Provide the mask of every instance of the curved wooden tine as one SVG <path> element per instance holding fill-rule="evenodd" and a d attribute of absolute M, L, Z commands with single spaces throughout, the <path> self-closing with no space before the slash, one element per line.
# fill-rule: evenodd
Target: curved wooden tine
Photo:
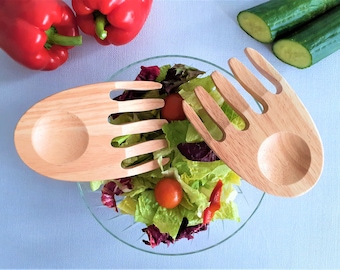
<path fill-rule="evenodd" d="M 146 119 L 148 120 L 143 120 L 136 122 L 129 123 L 118 125 L 120 124 L 111 124 L 115 126 L 115 129 L 119 130 L 120 135 L 136 134 L 143 133 L 152 132 L 158 130 L 160 130 L 164 124 L 168 123 L 167 120 L 163 119 Z"/>
<path fill-rule="evenodd" d="M 164 99 L 160 98 L 149 98 L 147 99 L 139 99 L 131 100 L 119 101 L 113 100 L 114 103 L 115 101 L 118 105 L 117 113 L 133 112 L 139 112 L 152 110 L 162 108 L 164 105 Z"/>
<path fill-rule="evenodd" d="M 217 89 L 224 99 L 232 108 L 243 120 L 245 123 L 245 129 L 247 129 L 249 125 L 250 118 L 252 118 L 252 110 L 250 106 L 247 102 L 229 80 L 222 75 L 222 74 L 217 71 L 214 71 L 211 76 L 217 88 Z"/>
<path fill-rule="evenodd" d="M 223 136 L 220 140 L 215 140 L 209 132 L 199 117 L 190 105 L 183 100 L 183 109 L 188 119 L 204 140 L 215 153 L 222 159 L 227 163 L 227 161 L 229 158 L 228 153 L 223 153 L 217 149 L 221 149 L 221 142 L 225 145 L 222 147 L 228 147 L 228 144 L 233 142 L 233 138 L 238 137 L 240 131 L 235 128 L 213 98 L 209 95 L 205 89 L 199 86 L 194 90 L 202 106 L 218 127 L 222 130 Z M 223 154 L 223 158 L 219 156 Z"/>
<path fill-rule="evenodd" d="M 155 140 L 147 141 L 128 147 L 125 148 L 126 159 L 129 158 L 157 151 L 167 147 L 168 145 L 167 141 L 164 139 L 157 139 Z M 130 167 L 124 169 L 128 172 L 126 173 L 131 176 L 143 173 L 157 169 L 167 164 L 170 160 L 169 158 L 163 158 L 160 165 L 159 160 L 153 160 L 140 164 Z"/>
<path fill-rule="evenodd" d="M 232 126 L 229 120 L 225 114 L 212 97 L 203 87 L 199 86 L 195 88 L 195 93 L 200 102 L 202 106 L 211 118 L 213 122 L 217 125 L 218 125 L 220 129 L 224 130 Z"/>
<path fill-rule="evenodd" d="M 170 160 L 169 158 L 163 158 L 160 165 L 159 160 L 153 160 L 140 164 L 123 169 L 124 170 L 126 170 L 128 176 L 133 176 L 151 171 L 158 169 L 162 166 L 166 165 Z"/>
<path fill-rule="evenodd" d="M 167 147 L 168 145 L 166 140 L 164 139 L 154 139 L 156 140 L 152 140 L 143 142 L 127 147 L 123 148 L 125 152 L 126 156 L 125 158 L 129 158 L 140 155 L 154 152 L 158 150 L 160 150 Z"/>
<path fill-rule="evenodd" d="M 282 82 L 287 83 L 283 76 L 274 68 L 272 64 L 267 61 L 261 54 L 252 48 L 245 48 L 245 53 L 248 58 L 255 68 L 266 78 L 273 84 L 274 84 L 277 90 L 277 94 L 281 92 L 282 90 Z"/>
<path fill-rule="evenodd" d="M 114 82 L 110 82 L 102 83 L 103 84 L 110 84 L 114 83 L 114 86 L 116 86 L 112 89 L 110 90 L 135 90 L 140 91 L 155 90 L 160 89 L 162 88 L 162 84 L 157 82 L 151 81 L 118 81 Z"/>
<path fill-rule="evenodd" d="M 235 58 L 231 58 L 228 63 L 232 71 L 232 72 L 237 80 L 248 93 L 257 101 L 261 104 L 263 108 L 263 112 L 266 112 L 268 110 L 268 106 L 267 102 L 265 98 L 266 95 L 271 94 L 264 86 L 256 76 L 241 62 L 237 59 Z"/>
<path fill-rule="evenodd" d="M 191 106 L 184 100 L 183 100 L 182 104 L 183 110 L 187 118 L 197 131 L 202 137 L 205 142 L 212 148 L 214 147 L 218 147 L 218 142 L 214 139 L 205 126 L 199 117 Z"/>
<path fill-rule="evenodd" d="M 267 61 L 260 53 L 255 50 L 251 48 L 246 48 L 245 53 L 250 61 L 256 69 L 276 87 L 276 94 L 281 94 L 283 99 L 286 98 L 290 100 L 296 107 L 300 106 L 304 106 L 295 92 L 291 87 L 284 77 L 274 68 L 272 64 Z M 268 98 L 268 102 L 270 102 L 269 100 Z"/>

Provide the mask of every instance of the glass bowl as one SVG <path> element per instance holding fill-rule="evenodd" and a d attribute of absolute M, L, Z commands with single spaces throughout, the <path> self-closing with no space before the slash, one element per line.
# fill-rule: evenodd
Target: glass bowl
<path fill-rule="evenodd" d="M 136 249 L 150 253 L 164 255 L 182 255 L 195 253 L 212 248 L 226 241 L 240 231 L 251 218 L 259 207 L 265 194 L 242 179 L 240 186 L 236 186 L 238 194 L 235 200 L 237 205 L 241 221 L 237 222 L 232 220 L 218 220 L 210 223 L 207 230 L 195 234 L 193 239 L 189 240 L 185 239 L 181 239 L 173 244 L 168 245 L 161 243 L 160 245 L 153 248 L 145 244 L 142 240 L 148 240 L 147 234 L 141 231 L 147 226 L 142 223 L 134 222 L 134 216 L 117 213 L 113 208 L 108 208 L 101 203 L 101 190 L 92 191 L 89 183 L 83 182 L 78 183 L 80 193 L 86 205 L 94 217 L 108 233 L 122 242 Z M 119 70 L 109 78 L 109 81 L 119 81 L 134 80 L 139 72 L 141 66 L 160 66 L 170 64 L 183 64 L 194 67 L 206 72 L 204 76 L 209 75 L 216 70 L 220 72 L 232 82 L 236 82 L 231 73 L 221 67 L 207 61 L 192 57 L 177 55 L 164 55 L 144 59 L 133 63 Z M 118 196 L 117 203 L 121 200 Z"/>

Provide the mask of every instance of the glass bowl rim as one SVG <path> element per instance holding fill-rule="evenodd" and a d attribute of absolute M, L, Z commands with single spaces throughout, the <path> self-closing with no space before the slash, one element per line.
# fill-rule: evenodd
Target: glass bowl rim
<path fill-rule="evenodd" d="M 184 55 L 178 54 L 163 54 L 165 55 L 161 55 L 153 56 L 141 59 L 131 63 L 124 67 L 118 70 L 112 75 L 109 77 L 108 81 L 112 81 L 110 80 L 116 76 L 117 76 L 133 66 L 134 66 L 141 63 L 152 60 L 164 58 L 179 58 L 190 59 L 207 64 L 212 66 L 224 72 L 233 77 L 234 77 L 232 73 L 224 68 L 207 60 L 202 59 L 197 57 Z"/>

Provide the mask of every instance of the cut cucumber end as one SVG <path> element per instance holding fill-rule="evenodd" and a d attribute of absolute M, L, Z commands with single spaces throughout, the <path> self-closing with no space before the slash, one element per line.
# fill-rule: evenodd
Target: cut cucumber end
<path fill-rule="evenodd" d="M 273 40 L 270 29 L 266 23 L 258 16 L 250 12 L 246 11 L 243 11 L 238 14 L 237 19 L 240 26 L 243 30 L 255 39 L 263 43 L 269 43 L 273 41 Z"/>
<path fill-rule="evenodd" d="M 295 41 L 282 39 L 274 43 L 273 47 L 273 51 L 277 58 L 278 58 L 282 61 L 293 66 L 301 69 L 306 68 L 312 65 L 312 57 L 309 51 L 303 46 Z"/>

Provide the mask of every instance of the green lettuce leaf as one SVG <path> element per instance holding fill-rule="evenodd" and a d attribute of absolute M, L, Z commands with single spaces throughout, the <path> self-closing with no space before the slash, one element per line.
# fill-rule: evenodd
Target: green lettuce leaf
<path fill-rule="evenodd" d="M 135 217 L 135 221 L 144 223 L 148 226 L 152 224 L 153 224 L 153 219 L 155 214 L 159 207 L 159 205 L 156 200 L 154 195 L 154 191 L 152 190 L 148 190 L 141 193 L 138 197 L 136 206 Z"/>
<path fill-rule="evenodd" d="M 176 168 L 181 176 L 181 179 L 187 184 L 197 189 L 203 186 L 207 189 L 213 189 L 219 179 L 221 179 L 223 183 L 227 183 L 240 184 L 240 177 L 236 174 L 222 161 L 218 160 L 211 162 L 192 161 L 185 158 L 178 150 L 174 150 L 176 154 L 172 162 L 172 166 Z"/>
<path fill-rule="evenodd" d="M 240 221 L 240 217 L 238 212 L 238 208 L 235 202 L 231 201 L 229 202 L 221 202 L 221 206 L 219 210 L 215 212 L 214 216 L 213 217 L 213 221 L 219 219 L 228 219 L 233 220 L 238 222 Z"/>
<path fill-rule="evenodd" d="M 131 191 L 127 192 L 124 193 L 125 196 L 135 197 L 140 194 L 146 191 L 147 190 L 154 189 L 155 186 L 156 185 L 149 180 L 151 179 L 147 179 L 143 177 L 133 177 L 132 180 L 132 184 L 133 188 Z"/>
<path fill-rule="evenodd" d="M 182 179 L 183 175 L 184 174 L 180 175 L 176 167 L 173 167 L 163 172 L 163 175 L 168 177 L 172 177 L 176 178 L 179 183 L 180 183 L 183 190 L 187 197 L 187 203 L 192 206 L 194 205 L 195 206 L 190 209 L 195 209 L 194 213 L 195 213 L 197 217 L 201 218 L 204 210 L 209 204 L 209 198 L 205 194 L 200 192 L 199 190 L 192 187 Z"/>
<path fill-rule="evenodd" d="M 181 207 L 176 207 L 171 209 L 167 209 L 162 207 L 158 207 L 153 219 L 153 224 L 163 233 L 167 233 L 172 237 L 175 239 L 176 237 L 182 222 L 183 218 L 183 213 L 180 208 Z"/>
<path fill-rule="evenodd" d="M 181 121 L 176 121 L 170 122 L 164 125 L 163 125 L 162 129 L 165 134 L 165 137 L 168 143 L 168 148 L 173 148 L 177 147 L 177 145 L 186 141 L 186 136 L 187 130 L 189 125 L 191 125 L 189 121 L 188 120 L 185 120 Z"/>
<path fill-rule="evenodd" d="M 222 106 L 224 100 L 223 98 L 216 89 L 216 87 L 211 77 L 212 76 L 205 76 L 207 77 L 193 79 L 188 82 L 181 85 L 179 93 L 186 102 L 191 106 L 192 106 L 196 113 L 200 114 L 203 108 L 196 95 L 194 91 L 194 90 L 197 86 L 201 86 L 212 96 L 219 106 Z"/>
<path fill-rule="evenodd" d="M 104 180 L 100 180 L 98 181 L 91 181 L 90 183 L 90 187 L 92 191 L 96 191 L 97 190 L 104 184 L 105 184 L 106 181 Z"/>
<path fill-rule="evenodd" d="M 134 216 L 136 211 L 137 200 L 133 199 L 132 197 L 126 196 L 124 199 L 117 204 L 118 209 L 120 209 L 121 213 L 124 214 L 129 214 Z"/>
<path fill-rule="evenodd" d="M 168 70 L 171 68 L 171 65 L 164 65 L 160 67 L 160 73 L 156 79 L 157 82 L 163 82 L 161 81 L 165 80 Z"/>

